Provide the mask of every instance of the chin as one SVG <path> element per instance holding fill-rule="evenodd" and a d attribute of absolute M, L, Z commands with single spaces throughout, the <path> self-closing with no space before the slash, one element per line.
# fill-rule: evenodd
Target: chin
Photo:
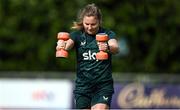
<path fill-rule="evenodd" d="M 91 35 L 95 35 L 97 33 L 91 32 L 86 32 Z"/>

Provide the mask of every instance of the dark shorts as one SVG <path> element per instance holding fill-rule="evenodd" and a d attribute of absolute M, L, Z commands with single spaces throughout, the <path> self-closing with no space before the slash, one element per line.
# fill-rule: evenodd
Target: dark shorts
<path fill-rule="evenodd" d="M 85 109 L 90 108 L 94 105 L 100 103 L 102 103 L 108 105 L 110 107 L 112 96 L 114 92 L 113 86 L 113 82 L 103 82 L 105 83 L 101 83 L 96 85 L 87 92 L 88 91 L 80 91 L 76 90 L 74 93 L 75 99 L 75 103 L 76 109 Z"/>

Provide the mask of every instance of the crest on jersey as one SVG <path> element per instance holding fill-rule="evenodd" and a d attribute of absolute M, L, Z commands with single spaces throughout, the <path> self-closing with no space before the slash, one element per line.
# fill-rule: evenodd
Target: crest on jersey
<path fill-rule="evenodd" d="M 84 41 L 79 44 L 82 46 L 84 46 L 86 43 L 86 41 Z"/>

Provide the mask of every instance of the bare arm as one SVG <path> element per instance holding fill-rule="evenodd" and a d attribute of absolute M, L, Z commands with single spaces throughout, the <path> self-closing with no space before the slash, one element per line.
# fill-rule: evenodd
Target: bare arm
<path fill-rule="evenodd" d="M 118 43 L 116 39 L 110 39 L 108 42 L 110 52 L 113 54 L 115 54 L 119 52 L 119 48 Z"/>

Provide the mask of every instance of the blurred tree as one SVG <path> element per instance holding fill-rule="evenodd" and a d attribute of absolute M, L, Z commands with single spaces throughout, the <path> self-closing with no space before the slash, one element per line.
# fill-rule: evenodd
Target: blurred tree
<path fill-rule="evenodd" d="M 70 1 L 54 0 L 0 0 L 0 70 L 3 71 L 75 71 L 76 62 L 75 57 L 75 52 L 71 50 L 69 59 L 63 59 L 55 58 L 56 36 L 59 31 L 66 31 L 71 32 L 70 28 L 73 21 L 76 20 L 77 13 L 79 9 L 88 3 L 93 3 L 89 0 L 85 1 L 79 0 Z M 103 17 L 103 26 L 104 26 L 113 30 L 117 33 L 117 38 L 119 39 L 123 36 L 127 39 L 130 51 L 130 54 L 124 57 L 114 57 L 113 62 L 113 70 L 116 72 L 133 72 L 172 73 L 179 73 L 180 69 L 180 65 L 178 53 L 180 48 L 179 39 L 178 34 L 179 36 L 180 12 L 180 4 L 179 0 L 141 0 L 137 1 L 133 0 L 122 0 L 118 1 L 112 0 L 101 0 L 97 1 L 93 1 L 102 9 Z"/>

